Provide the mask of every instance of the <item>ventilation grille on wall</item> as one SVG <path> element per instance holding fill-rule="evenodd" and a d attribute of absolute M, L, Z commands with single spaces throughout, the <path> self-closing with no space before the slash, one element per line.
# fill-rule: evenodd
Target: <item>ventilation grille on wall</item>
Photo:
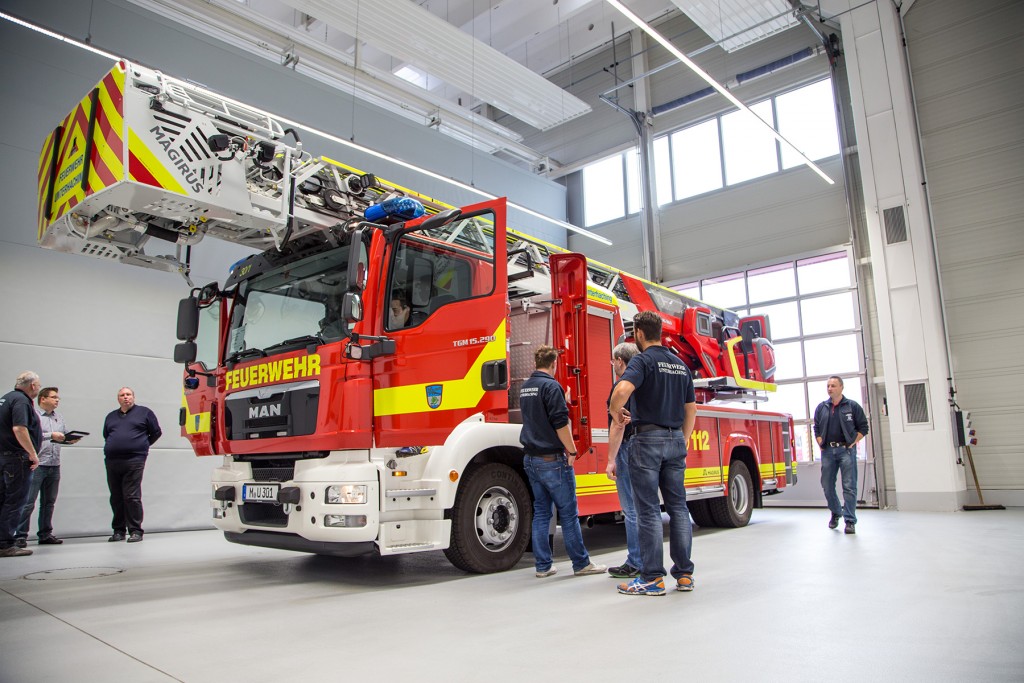
<path fill-rule="evenodd" d="M 927 393 L 926 383 L 904 384 L 904 391 L 906 410 L 906 424 L 915 424 L 928 423 L 929 419 Z"/>
<path fill-rule="evenodd" d="M 907 228 L 904 207 L 902 206 L 883 209 L 883 216 L 885 228 L 887 244 L 893 244 L 907 241 Z"/>

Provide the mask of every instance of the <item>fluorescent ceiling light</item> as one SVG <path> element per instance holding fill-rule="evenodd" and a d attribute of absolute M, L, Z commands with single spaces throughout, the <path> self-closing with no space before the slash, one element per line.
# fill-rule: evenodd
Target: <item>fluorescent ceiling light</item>
<path fill-rule="evenodd" d="M 775 139 L 785 145 L 800 157 L 805 164 L 830 184 L 835 184 L 833 180 L 819 167 L 768 123 L 755 114 L 750 108 L 739 100 L 727 89 L 712 77 L 657 31 L 628 9 L 618 0 L 606 0 L 611 5 L 688 67 L 735 106 L 744 111 L 765 126 Z"/>
<path fill-rule="evenodd" d="M 284 53 L 290 50 L 299 60 L 291 67 L 296 71 L 312 77 L 332 87 L 406 118 L 427 125 L 438 111 L 451 130 L 460 129 L 464 137 L 481 138 L 483 143 L 473 143 L 476 148 L 500 149 L 533 167 L 543 160 L 543 155 L 521 144 L 522 135 L 422 88 L 410 89 L 408 82 L 389 71 L 376 68 L 362 60 L 357 65 L 352 56 L 313 38 L 305 31 L 295 29 L 238 5 L 237 0 L 129 0 L 134 3 L 182 25 L 279 64 Z"/>
<path fill-rule="evenodd" d="M 590 106 L 538 74 L 409 0 L 282 0 L 283 4 L 323 21 L 328 25 L 397 58 L 409 63 L 540 130 L 547 130 L 591 111 Z"/>
<path fill-rule="evenodd" d="M 117 61 L 121 59 L 120 57 L 96 48 L 92 46 L 75 40 L 33 24 L 24 21 L 8 14 L 0 12 L 0 17 L 14 23 L 60 41 L 70 44 L 111 60 L 112 61 Z"/>
<path fill-rule="evenodd" d="M 342 145 L 408 169 L 478 195 L 486 199 L 497 199 L 497 195 L 489 194 L 469 185 L 422 168 L 389 155 L 383 154 L 313 127 L 267 112 L 261 112 L 284 124 L 309 132 Z M 66 43 L 108 58 L 112 61 L 129 61 L 125 58 L 98 49 L 74 39 L 58 34 L 1 12 L 0 17 L 29 29 Z M 611 241 L 597 234 L 561 220 L 544 215 L 516 203 L 506 200 L 508 207 L 513 208 L 562 228 L 590 238 L 607 245 L 612 245 Z M 250 110 L 255 108 L 222 95 L 217 95 L 225 101 Z M 182 80 L 167 76 L 173 80 Z"/>
<path fill-rule="evenodd" d="M 793 7 L 787 0 L 716 0 L 712 3 L 705 0 L 671 0 L 675 5 L 726 51 L 732 52 L 774 34 L 798 24 Z"/>

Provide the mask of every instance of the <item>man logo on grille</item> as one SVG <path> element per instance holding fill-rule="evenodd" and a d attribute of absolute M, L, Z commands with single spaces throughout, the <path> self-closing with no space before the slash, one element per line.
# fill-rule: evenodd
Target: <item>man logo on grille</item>
<path fill-rule="evenodd" d="M 436 409 L 440 406 L 442 401 L 443 385 L 440 384 L 426 385 L 426 394 L 428 406 L 432 409 Z"/>

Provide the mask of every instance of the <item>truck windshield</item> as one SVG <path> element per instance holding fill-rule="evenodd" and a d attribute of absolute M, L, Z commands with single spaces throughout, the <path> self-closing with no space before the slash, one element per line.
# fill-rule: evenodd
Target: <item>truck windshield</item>
<path fill-rule="evenodd" d="M 232 312 L 226 355 L 229 361 L 251 356 L 259 356 L 317 343 L 335 341 L 342 338 L 341 301 L 347 286 L 346 278 L 349 247 L 345 246 L 282 264 L 241 282 Z"/>

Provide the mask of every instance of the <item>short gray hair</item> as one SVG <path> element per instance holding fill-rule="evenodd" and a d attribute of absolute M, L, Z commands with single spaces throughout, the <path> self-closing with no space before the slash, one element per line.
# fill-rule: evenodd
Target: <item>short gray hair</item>
<path fill-rule="evenodd" d="M 36 373 L 32 371 L 24 371 L 16 377 L 15 388 L 29 387 L 34 383 L 40 380 L 40 376 Z"/>
<path fill-rule="evenodd" d="M 628 342 L 624 342 L 616 345 L 613 350 L 612 354 L 612 358 L 621 360 L 625 363 L 628 364 L 633 357 L 639 353 L 639 349 L 634 343 Z"/>

